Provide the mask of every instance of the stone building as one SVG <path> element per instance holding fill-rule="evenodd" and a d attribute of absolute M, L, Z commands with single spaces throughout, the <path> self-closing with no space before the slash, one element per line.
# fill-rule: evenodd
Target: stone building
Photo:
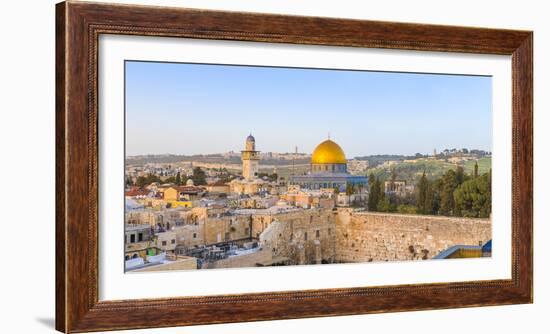
<path fill-rule="evenodd" d="M 401 181 L 395 180 L 397 181 L 385 181 L 384 184 L 384 192 L 387 193 L 404 193 L 405 191 L 406 183 L 405 181 Z"/>
<path fill-rule="evenodd" d="M 146 224 L 135 224 L 131 225 L 125 225 L 125 260 L 127 260 L 139 258 L 146 259 L 147 256 L 157 254 L 157 249 L 154 244 L 152 238 L 153 236 L 150 225 Z"/>
<path fill-rule="evenodd" d="M 393 194 L 402 196 L 408 194 L 412 194 L 414 191 L 414 185 L 410 184 L 407 184 L 406 181 L 402 180 L 398 180 L 390 181 L 392 180 L 388 181 L 384 181 L 384 192 L 387 194 Z"/>

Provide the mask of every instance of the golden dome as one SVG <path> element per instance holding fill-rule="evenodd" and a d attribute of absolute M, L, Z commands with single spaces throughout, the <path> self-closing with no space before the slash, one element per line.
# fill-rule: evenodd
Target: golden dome
<path fill-rule="evenodd" d="M 346 164 L 347 162 L 344 152 L 339 145 L 329 139 L 324 141 L 317 146 L 313 152 L 311 160 L 311 164 Z"/>

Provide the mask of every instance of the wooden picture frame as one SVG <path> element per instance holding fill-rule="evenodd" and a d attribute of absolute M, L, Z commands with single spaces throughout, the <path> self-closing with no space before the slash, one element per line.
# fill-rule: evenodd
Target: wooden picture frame
<path fill-rule="evenodd" d="M 67 1 L 57 5 L 56 10 L 56 329 L 65 332 L 76 332 L 174 326 L 388 312 L 527 303 L 533 302 L 532 198 L 533 187 L 533 32 L 523 31 L 293 16 L 92 3 Z M 499 280 L 332 289 L 194 297 L 113 301 L 98 301 L 98 135 L 97 110 L 98 37 L 102 34 L 179 37 L 205 39 L 252 41 L 338 46 L 506 55 L 512 55 L 512 134 L 513 138 L 512 185 L 512 278 Z"/>

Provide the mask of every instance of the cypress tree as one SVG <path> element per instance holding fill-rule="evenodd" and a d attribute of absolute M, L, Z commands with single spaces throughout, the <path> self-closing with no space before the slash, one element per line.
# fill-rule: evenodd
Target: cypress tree
<path fill-rule="evenodd" d="M 193 174 L 192 178 L 194 183 L 194 185 L 198 186 L 199 185 L 205 185 L 206 183 L 206 173 L 199 167 L 195 167 L 193 170 Z"/>
<path fill-rule="evenodd" d="M 424 171 L 422 176 L 419 181 L 417 185 L 417 203 L 418 213 L 423 214 L 428 214 L 432 212 L 433 200 L 433 196 L 429 182 Z"/>
<path fill-rule="evenodd" d="M 379 203 L 380 190 L 379 181 L 377 177 L 376 179 L 372 173 L 369 179 L 369 193 L 367 206 L 369 211 L 377 211 L 378 201 Z"/>
<path fill-rule="evenodd" d="M 464 168 L 461 166 L 457 166 L 456 175 L 456 182 L 457 186 L 463 183 L 465 180 L 464 172 Z"/>

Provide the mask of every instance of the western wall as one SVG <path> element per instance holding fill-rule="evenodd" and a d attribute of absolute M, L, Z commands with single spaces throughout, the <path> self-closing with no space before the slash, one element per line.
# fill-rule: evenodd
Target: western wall
<path fill-rule="evenodd" d="M 358 262 L 429 259 L 441 252 L 455 245 L 466 245 L 479 246 L 491 239 L 491 223 L 489 219 L 416 215 L 394 214 L 371 212 L 353 212 L 349 209 L 340 209 L 337 215 L 336 232 L 336 262 Z"/>
<path fill-rule="evenodd" d="M 349 209 L 328 210 L 324 208 L 306 211 L 269 216 L 269 224 L 259 237 L 263 255 L 262 262 L 269 262 L 266 254 L 270 254 L 269 258 L 275 263 L 300 264 L 341 263 L 381 261 L 425 260 L 433 257 L 452 246 L 461 245 L 479 246 L 491 239 L 491 224 L 489 219 L 417 215 L 394 214 L 374 212 L 356 211 Z M 231 258 L 231 266 L 253 266 L 257 259 L 252 260 L 252 255 Z"/>

